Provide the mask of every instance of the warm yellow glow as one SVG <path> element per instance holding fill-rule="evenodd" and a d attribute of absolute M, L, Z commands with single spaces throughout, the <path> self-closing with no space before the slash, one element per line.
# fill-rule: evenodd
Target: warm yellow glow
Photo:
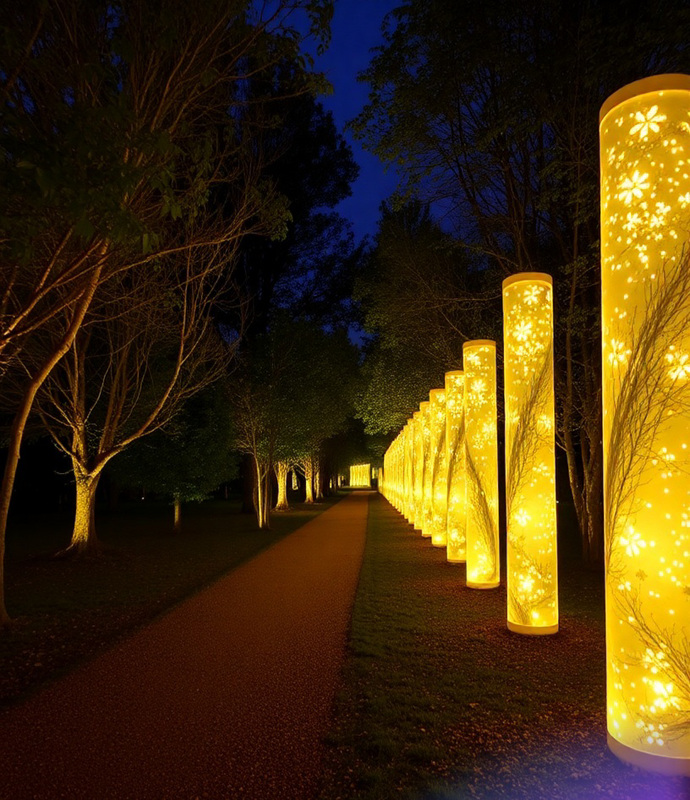
<path fill-rule="evenodd" d="M 350 487 L 371 487 L 371 478 L 370 480 L 371 471 L 370 464 L 360 464 L 350 466 Z"/>
<path fill-rule="evenodd" d="M 430 401 L 425 401 L 420 404 L 423 457 L 422 511 L 421 527 L 422 537 L 430 537 L 432 531 L 433 509 L 431 454 L 431 430 Z"/>
<path fill-rule="evenodd" d="M 439 547 L 446 547 L 447 482 L 446 427 L 446 414 L 445 409 L 446 401 L 444 388 L 430 391 L 430 461 L 432 492 L 431 531 L 432 545 Z"/>
<path fill-rule="evenodd" d="M 513 631 L 526 634 L 549 634 L 558 631 L 557 546 L 556 529 L 553 346 L 553 297 L 551 276 L 540 273 L 521 273 L 503 281 L 505 418 L 508 627 Z"/>
<path fill-rule="evenodd" d="M 447 508 L 447 560 L 452 563 L 461 563 L 465 561 L 466 555 L 466 498 L 465 475 L 465 409 L 464 404 L 465 380 L 463 371 L 452 371 L 445 374 L 446 414 L 446 452 L 448 475 Z"/>
<path fill-rule="evenodd" d="M 402 433 L 402 441 L 404 462 L 403 483 L 403 513 L 408 522 L 412 523 L 413 517 L 412 492 L 413 458 L 413 433 L 411 421 L 409 419 Z"/>
<path fill-rule="evenodd" d="M 413 429 L 414 433 L 413 440 L 414 455 L 413 468 L 413 522 L 415 529 L 421 531 L 423 515 L 423 508 L 422 504 L 423 498 L 424 451 L 422 412 L 418 411 L 413 414 Z"/>
<path fill-rule="evenodd" d="M 603 429 L 605 485 L 607 684 L 609 746 L 622 758 L 653 769 L 690 774 L 690 270 L 687 256 L 690 239 L 690 76 L 656 76 L 627 86 L 608 99 L 601 112 L 601 193 Z"/>
<path fill-rule="evenodd" d="M 474 340 L 463 344 L 465 385 L 466 464 L 467 522 L 466 532 L 467 586 L 474 588 L 493 588 L 499 585 L 500 578 L 498 526 L 498 466 L 497 443 L 496 366 L 496 343 L 489 340 Z"/>

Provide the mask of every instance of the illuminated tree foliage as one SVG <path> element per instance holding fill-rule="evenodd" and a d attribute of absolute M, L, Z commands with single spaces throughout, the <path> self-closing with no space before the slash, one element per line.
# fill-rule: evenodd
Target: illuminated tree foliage
<path fill-rule="evenodd" d="M 41 387 L 36 399 L 36 408 L 44 425 L 58 447 L 71 459 L 76 489 L 75 522 L 69 551 L 79 554 L 98 546 L 94 522 L 96 489 L 105 465 L 137 440 L 161 428 L 173 419 L 185 401 L 221 377 L 234 349 L 223 343 L 214 328 L 210 313 L 217 289 L 222 290 L 224 276 L 213 257 L 207 263 L 198 256 L 179 262 L 178 258 L 161 259 L 152 274 L 141 270 L 125 272 L 123 279 L 113 279 L 99 288 L 90 309 L 65 358 L 61 360 Z M 222 260 L 221 250 L 214 255 Z"/>
<path fill-rule="evenodd" d="M 261 11 L 252 2 L 216 0 L 193 5 L 178 0 L 157 4 L 135 0 L 111 3 L 71 0 L 62 3 L 10 0 L 0 5 L 0 88 L 2 123 L 0 130 L 0 377 L 11 369 L 12 388 L 17 394 L 0 497 L 0 557 L 4 550 L 4 532 L 22 436 L 36 393 L 61 358 L 70 350 L 100 284 L 130 267 L 152 270 L 158 257 L 175 252 L 200 254 L 205 247 L 235 242 L 249 231 L 275 235 L 285 231 L 286 203 L 263 174 L 262 149 L 256 146 L 258 134 L 280 121 L 267 110 L 277 92 L 247 95 L 249 78 L 293 64 L 282 92 L 291 96 L 311 91 L 317 83 L 299 66 L 301 37 L 290 24 L 306 11 L 313 35 L 324 36 L 332 8 L 329 0 L 279 0 Z M 38 340 L 44 357 L 24 359 L 24 344 Z M 0 623 L 9 621 L 2 604 Z"/>

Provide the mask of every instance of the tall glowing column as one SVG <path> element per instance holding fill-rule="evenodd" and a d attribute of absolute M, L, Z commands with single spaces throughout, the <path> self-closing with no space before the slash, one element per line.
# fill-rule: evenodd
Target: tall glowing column
<path fill-rule="evenodd" d="M 371 475 L 370 464 L 361 464 L 359 465 L 354 465 L 350 467 L 350 487 L 371 487 L 370 473 Z"/>
<path fill-rule="evenodd" d="M 466 464 L 467 519 L 466 535 L 467 585 L 472 588 L 483 589 L 496 588 L 500 582 L 500 562 L 498 528 L 498 464 L 497 441 L 496 362 L 496 343 L 491 340 L 473 340 L 463 344 L 463 354 L 465 381 Z"/>
<path fill-rule="evenodd" d="M 402 486 L 403 498 L 402 504 L 403 508 L 403 514 L 408 522 L 410 521 L 408 501 L 409 483 L 409 479 L 411 463 L 411 454 L 409 448 L 409 420 L 405 425 L 401 433 L 403 457 L 403 488 Z"/>
<path fill-rule="evenodd" d="M 658 75 L 626 86 L 607 99 L 600 113 L 601 187 L 603 434 L 605 485 L 607 691 L 609 746 L 621 759 L 656 770 L 690 775 L 690 424 L 690 91 L 690 75 Z"/>
<path fill-rule="evenodd" d="M 553 349 L 553 294 L 551 276 L 541 273 L 520 273 L 503 281 L 505 415 L 508 628 L 515 632 L 534 635 L 555 633 L 558 629 L 558 597 L 556 519 Z"/>
<path fill-rule="evenodd" d="M 432 515 L 431 532 L 432 544 L 437 547 L 446 547 L 447 484 L 447 461 L 445 440 L 446 436 L 446 413 L 445 409 L 446 401 L 444 389 L 434 389 L 430 394 L 431 441 L 432 499 Z"/>
<path fill-rule="evenodd" d="M 464 402 L 465 380 L 463 371 L 452 371 L 445 373 L 446 414 L 446 445 L 448 484 L 447 499 L 447 560 L 452 563 L 464 563 L 466 558 L 466 498 L 465 475 L 465 406 Z"/>
<path fill-rule="evenodd" d="M 420 404 L 423 454 L 422 517 L 421 526 L 422 536 L 426 538 L 431 536 L 432 520 L 432 476 L 430 450 L 431 452 L 430 411 L 430 401 L 425 401 Z"/>
<path fill-rule="evenodd" d="M 421 531 L 423 514 L 422 508 L 423 494 L 424 454 L 423 432 L 422 428 L 421 411 L 416 411 L 413 416 L 414 440 L 414 450 L 415 454 L 414 461 L 413 500 L 414 510 L 414 528 Z"/>

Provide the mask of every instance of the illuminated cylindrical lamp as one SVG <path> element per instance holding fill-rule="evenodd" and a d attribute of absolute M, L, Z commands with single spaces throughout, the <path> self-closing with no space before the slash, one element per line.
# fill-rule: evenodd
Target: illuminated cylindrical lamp
<path fill-rule="evenodd" d="M 659 75 L 625 86 L 606 101 L 600 113 L 601 172 L 602 329 L 604 493 L 606 581 L 607 707 L 609 746 L 620 759 L 654 770 L 690 775 L 690 425 L 690 89 L 690 75 Z"/>
<path fill-rule="evenodd" d="M 412 440 L 412 428 L 409 419 L 403 430 L 404 466 L 404 473 L 403 477 L 404 481 L 403 490 L 403 512 L 408 523 L 412 524 L 411 492 L 413 459 Z"/>
<path fill-rule="evenodd" d="M 408 484 L 406 492 L 406 499 L 408 510 L 407 519 L 414 529 L 414 497 L 415 457 L 416 453 L 415 448 L 415 427 L 414 420 L 412 417 L 408 420 L 407 427 L 407 447 L 409 456 L 408 477 Z"/>
<path fill-rule="evenodd" d="M 554 381 L 553 366 L 553 293 L 551 276 L 541 273 L 519 273 L 503 281 L 504 345 L 505 449 L 506 487 L 508 629 L 527 635 L 551 634 L 558 631 L 558 597 L 555 474 Z"/>
<path fill-rule="evenodd" d="M 445 377 L 446 412 L 446 449 L 448 484 L 447 489 L 447 560 L 451 563 L 464 563 L 466 559 L 466 497 L 465 474 L 465 406 L 464 402 L 465 380 L 463 370 L 446 372 Z"/>
<path fill-rule="evenodd" d="M 424 450 L 422 424 L 421 418 L 422 416 L 422 411 L 416 411 L 413 416 L 413 427 L 414 431 L 413 444 L 415 456 L 413 466 L 414 471 L 413 482 L 413 506 L 414 520 L 413 522 L 415 529 L 421 531 L 422 523 L 423 476 L 424 458 Z"/>
<path fill-rule="evenodd" d="M 350 487 L 371 487 L 370 472 L 370 464 L 360 464 L 350 466 Z"/>
<path fill-rule="evenodd" d="M 421 419 L 422 423 L 423 457 L 422 512 L 421 526 L 422 536 L 426 538 L 431 537 L 433 513 L 433 506 L 431 456 L 431 430 L 430 401 L 425 401 L 420 404 Z"/>
<path fill-rule="evenodd" d="M 466 541 L 467 586 L 471 588 L 488 589 L 500 586 L 500 560 L 498 526 L 498 462 L 497 439 L 496 358 L 496 343 L 491 340 L 473 340 L 463 343 L 463 359 L 465 379 L 466 473 L 467 518 Z"/>
<path fill-rule="evenodd" d="M 445 389 L 435 389 L 430 392 L 430 413 L 431 449 L 430 453 L 432 477 L 432 510 L 431 533 L 432 545 L 438 547 L 446 547 L 447 495 L 447 458 L 445 441 L 446 437 L 446 404 Z"/>

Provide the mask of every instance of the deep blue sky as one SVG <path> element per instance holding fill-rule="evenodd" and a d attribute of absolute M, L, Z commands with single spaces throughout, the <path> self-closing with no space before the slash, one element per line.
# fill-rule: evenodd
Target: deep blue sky
<path fill-rule="evenodd" d="M 325 73 L 335 90 L 332 95 L 321 98 L 325 107 L 332 111 L 337 125 L 342 130 L 345 124 L 354 118 L 366 103 L 368 90 L 366 85 L 357 82 L 356 75 L 369 65 L 371 48 L 382 43 L 381 24 L 386 13 L 400 4 L 400 0 L 335 0 L 335 9 L 332 25 L 332 38 L 328 52 L 315 59 L 315 68 Z M 375 232 L 379 205 L 395 190 L 396 180 L 393 171 L 385 172 L 379 159 L 362 149 L 349 133 L 344 133 L 360 166 L 360 176 L 353 186 L 353 194 L 339 205 L 337 210 L 352 221 L 357 239 Z"/>

